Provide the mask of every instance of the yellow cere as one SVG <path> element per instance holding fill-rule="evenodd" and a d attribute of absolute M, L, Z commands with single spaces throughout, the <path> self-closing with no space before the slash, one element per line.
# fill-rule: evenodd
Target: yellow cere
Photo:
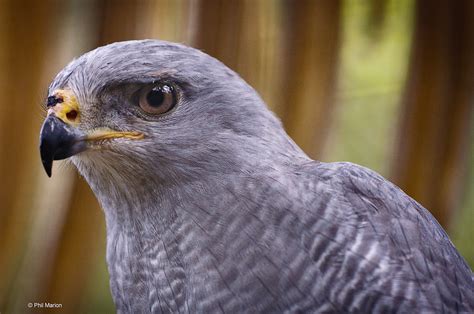
<path fill-rule="evenodd" d="M 54 91 L 53 95 L 59 100 L 53 107 L 48 110 L 48 115 L 53 114 L 64 122 L 71 125 L 75 126 L 79 124 L 80 119 L 79 108 L 78 102 L 76 97 L 71 90 L 65 89 Z"/>
<path fill-rule="evenodd" d="M 54 91 L 53 95 L 56 99 L 56 103 L 48 110 L 48 115 L 53 114 L 64 122 L 73 126 L 77 126 L 80 121 L 80 115 L 78 102 L 76 97 L 72 91 L 68 89 L 62 89 Z M 100 128 L 92 131 L 87 134 L 86 139 L 88 141 L 97 141 L 118 138 L 126 138 L 135 140 L 144 138 L 143 133 L 132 131 L 117 131 L 107 128 Z"/>

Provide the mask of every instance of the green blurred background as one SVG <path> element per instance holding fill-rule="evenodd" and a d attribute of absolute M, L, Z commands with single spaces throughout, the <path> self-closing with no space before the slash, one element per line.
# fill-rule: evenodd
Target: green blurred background
<path fill-rule="evenodd" d="M 95 47 L 116 41 L 139 38 L 156 38 L 184 43 L 198 48 L 216 57 L 235 70 L 259 92 L 272 110 L 280 116 L 289 134 L 313 158 L 325 161 L 351 161 L 372 168 L 396 183 L 431 211 L 448 231 L 453 241 L 470 264 L 474 266 L 474 163 L 473 151 L 474 57 L 474 1 L 422 0 L 294 0 L 220 0 L 94 1 L 90 0 L 36 1 L 0 0 L 0 209 L 0 314 L 28 312 L 27 302 L 62 303 L 64 313 L 106 313 L 115 311 L 109 291 L 105 257 L 105 226 L 102 212 L 87 185 L 71 167 L 56 162 L 53 179 L 47 178 L 41 166 L 38 149 L 38 132 L 45 113 L 43 104 L 48 84 L 68 61 Z"/>

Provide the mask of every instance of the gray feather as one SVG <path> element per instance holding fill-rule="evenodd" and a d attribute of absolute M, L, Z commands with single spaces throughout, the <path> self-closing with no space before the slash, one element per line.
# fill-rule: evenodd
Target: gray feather
<path fill-rule="evenodd" d="M 85 131 L 100 127 L 139 131 L 147 134 L 143 141 L 116 140 L 105 144 L 100 150 L 90 150 L 73 157 L 72 161 L 91 186 L 105 212 L 107 227 L 107 257 L 112 295 L 119 312 L 205 313 L 222 312 L 377 312 L 474 312 L 474 285 L 471 271 L 446 234 L 429 212 L 395 186 L 372 171 L 350 163 L 321 163 L 310 160 L 285 133 L 279 120 L 267 108 L 256 92 L 235 73 L 213 58 L 192 48 L 161 41 L 147 40 L 117 43 L 89 52 L 71 63 L 59 74 L 50 87 L 50 93 L 59 88 L 71 88 L 78 97 L 82 119 L 79 128 Z M 137 87 L 160 80 L 173 81 L 180 89 L 179 103 L 173 112 L 157 118 L 141 115 L 131 96 Z"/>

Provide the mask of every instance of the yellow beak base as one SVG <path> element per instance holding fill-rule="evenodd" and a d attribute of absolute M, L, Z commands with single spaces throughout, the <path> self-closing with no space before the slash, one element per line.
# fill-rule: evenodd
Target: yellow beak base
<path fill-rule="evenodd" d="M 97 129 L 87 134 L 86 139 L 86 141 L 98 141 L 116 138 L 124 138 L 136 140 L 143 139 L 144 137 L 143 133 L 138 132 L 134 131 L 116 131 L 106 128 L 102 128 L 104 129 Z"/>

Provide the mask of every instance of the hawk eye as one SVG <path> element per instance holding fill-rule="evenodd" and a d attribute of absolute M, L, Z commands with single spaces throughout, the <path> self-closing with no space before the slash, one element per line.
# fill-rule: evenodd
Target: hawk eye
<path fill-rule="evenodd" d="M 140 93 L 139 101 L 139 105 L 141 109 L 147 113 L 152 114 L 162 114 L 169 111 L 175 106 L 176 102 L 176 94 L 174 89 L 171 85 L 167 84 L 158 84 L 142 89 Z"/>

